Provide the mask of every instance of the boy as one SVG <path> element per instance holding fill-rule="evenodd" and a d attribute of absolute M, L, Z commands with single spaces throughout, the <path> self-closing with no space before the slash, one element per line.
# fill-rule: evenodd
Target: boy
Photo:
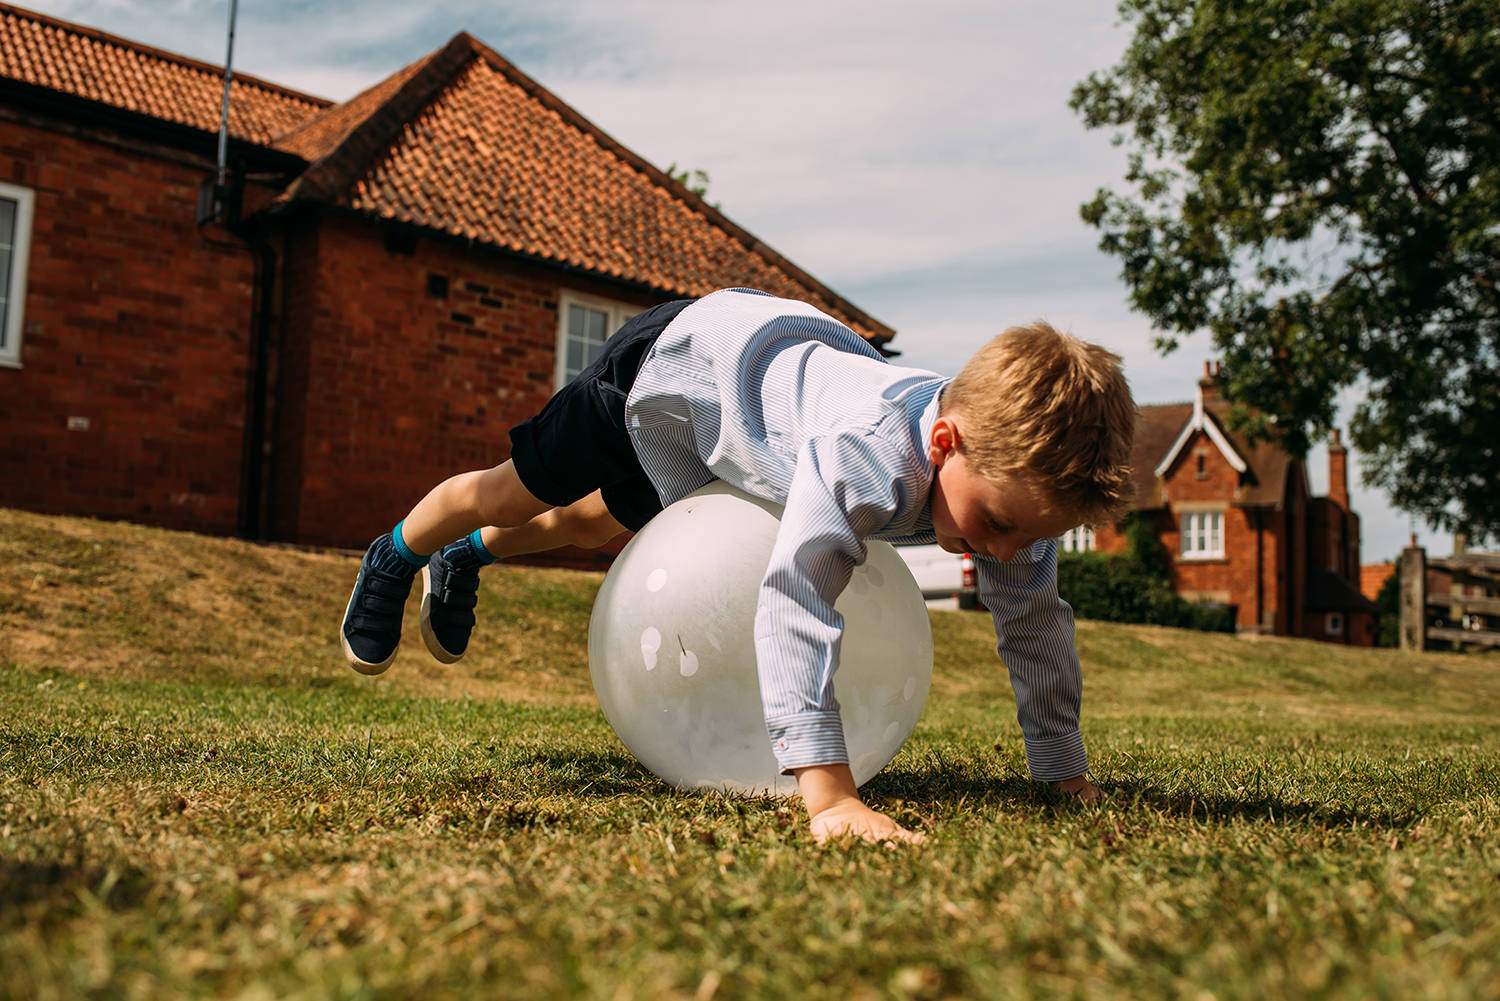
<path fill-rule="evenodd" d="M 850 834 L 874 841 L 921 841 L 921 837 L 862 804 L 852 780 L 833 688 L 842 623 L 832 605 L 865 555 L 865 538 L 937 542 L 952 553 L 974 553 L 982 600 L 992 612 L 1000 651 L 1010 671 L 1032 775 L 1080 798 L 1096 799 L 1078 726 L 1081 680 L 1069 607 L 1056 596 L 1055 537 L 1078 525 L 1107 519 L 1127 502 L 1135 409 L 1115 355 L 1039 324 L 1007 331 L 980 350 L 955 379 L 890 365 L 856 333 L 809 305 L 732 288 L 689 302 L 664 303 L 630 320 L 607 342 L 601 356 L 532 418 L 511 430 L 512 458 L 491 469 L 460 474 L 436 486 L 391 532 L 374 541 L 364 559 L 341 627 L 345 656 L 357 671 L 377 675 L 395 658 L 405 600 L 417 569 L 423 570 L 422 633 L 429 651 L 446 663 L 463 656 L 472 627 L 479 568 L 497 559 L 571 544 L 594 548 L 643 525 L 664 507 L 717 477 L 785 508 L 759 597 L 754 637 L 768 734 L 783 773 L 794 773 L 817 841 Z"/>

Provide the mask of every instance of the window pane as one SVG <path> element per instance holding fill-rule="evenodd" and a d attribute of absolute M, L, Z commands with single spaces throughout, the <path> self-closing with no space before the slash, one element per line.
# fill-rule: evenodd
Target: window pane
<path fill-rule="evenodd" d="M 584 356 L 584 346 L 580 340 L 570 340 L 567 345 L 566 364 L 567 374 L 569 378 L 579 373 L 585 365 Z"/>
<path fill-rule="evenodd" d="M 607 314 L 601 311 L 588 310 L 587 336 L 590 341 L 602 344 L 606 337 Z"/>
<path fill-rule="evenodd" d="M 15 236 L 15 226 L 17 203 L 13 200 L 0 198 L 0 246 L 8 250 L 13 245 Z"/>
<path fill-rule="evenodd" d="M 581 307 L 574 305 L 570 305 L 568 310 L 567 327 L 567 333 L 570 338 L 582 338 L 585 334 L 585 329 L 588 311 Z"/>

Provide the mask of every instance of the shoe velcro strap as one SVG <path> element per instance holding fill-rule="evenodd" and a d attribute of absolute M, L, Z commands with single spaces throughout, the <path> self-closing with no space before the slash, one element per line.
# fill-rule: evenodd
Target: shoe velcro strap
<path fill-rule="evenodd" d="M 374 568 L 368 568 L 366 572 L 365 588 L 369 592 L 384 596 L 403 600 L 410 592 L 412 577 L 399 577 Z"/>
<path fill-rule="evenodd" d="M 477 593 L 472 590 L 456 588 L 445 584 L 441 591 L 439 598 L 443 605 L 453 608 L 473 609 L 477 603 Z"/>
<path fill-rule="evenodd" d="M 450 568 L 447 572 L 441 575 L 441 581 L 444 587 L 449 589 L 477 592 L 479 584 L 479 577 L 476 571 L 466 573 L 456 568 Z"/>
<path fill-rule="evenodd" d="M 392 615 L 400 615 L 404 608 L 406 595 L 401 595 L 375 593 L 371 590 L 367 590 L 356 604 L 358 610 L 366 613 Z"/>

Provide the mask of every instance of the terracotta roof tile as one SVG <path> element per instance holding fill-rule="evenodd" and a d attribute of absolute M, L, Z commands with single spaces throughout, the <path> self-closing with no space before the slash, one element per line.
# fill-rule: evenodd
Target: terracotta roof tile
<path fill-rule="evenodd" d="M 0 4 L 0 77 L 213 133 L 219 129 L 223 69 L 4 4 Z M 230 135 L 264 146 L 329 104 L 325 101 L 236 73 L 231 84 Z"/>
<path fill-rule="evenodd" d="M 344 103 L 333 105 L 306 119 L 289 132 L 278 136 L 275 142 L 277 148 L 297 154 L 310 162 L 319 160 L 334 152 L 350 133 L 386 102 L 416 73 L 434 57 L 428 55 Z"/>

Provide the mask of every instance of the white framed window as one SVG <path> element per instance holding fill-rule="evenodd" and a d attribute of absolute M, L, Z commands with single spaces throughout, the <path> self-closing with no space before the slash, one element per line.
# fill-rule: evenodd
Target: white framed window
<path fill-rule="evenodd" d="M 1325 621 L 1325 633 L 1328 635 L 1342 635 L 1344 628 L 1344 620 L 1342 614 L 1337 612 L 1326 614 Z"/>
<path fill-rule="evenodd" d="M 1079 526 L 1066 532 L 1059 540 L 1059 546 L 1062 551 L 1075 552 L 1092 551 L 1095 547 L 1094 530 L 1086 526 Z"/>
<path fill-rule="evenodd" d="M 1180 551 L 1183 558 L 1216 558 L 1224 556 L 1223 526 L 1223 511 L 1187 511 L 1180 514 Z"/>
<path fill-rule="evenodd" d="M 21 345 L 28 259 L 31 236 L 34 193 L 28 189 L 0 181 L 0 366 L 21 367 Z"/>
<path fill-rule="evenodd" d="M 607 339 L 628 319 L 641 311 L 642 307 L 572 292 L 563 292 L 559 298 L 559 323 L 555 388 L 560 388 L 568 383 L 599 356 Z"/>

